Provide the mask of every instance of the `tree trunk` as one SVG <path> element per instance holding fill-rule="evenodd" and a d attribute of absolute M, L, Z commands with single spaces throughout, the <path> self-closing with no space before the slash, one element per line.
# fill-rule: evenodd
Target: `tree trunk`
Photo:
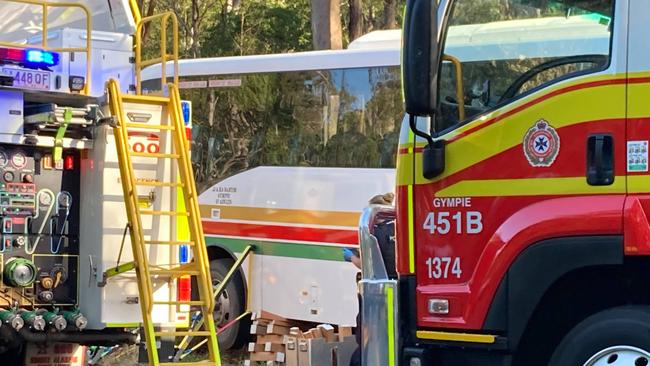
<path fill-rule="evenodd" d="M 349 16 L 349 36 L 350 42 L 358 38 L 363 35 L 363 28 L 364 30 L 363 21 L 363 15 L 362 0 L 349 0 L 350 15 Z"/>
<path fill-rule="evenodd" d="M 311 0 L 311 12 L 313 41 L 314 49 L 318 50 L 329 49 L 342 49 L 342 29 L 340 15 L 340 4 L 338 0 Z"/>
<path fill-rule="evenodd" d="M 190 19 L 190 46 L 189 48 L 192 58 L 199 58 L 200 56 L 201 45 L 200 42 L 200 27 L 201 25 L 199 0 L 192 0 L 191 6 Z"/>
<path fill-rule="evenodd" d="M 237 9 L 241 7 L 241 0 L 230 0 L 230 6 L 232 10 L 233 10 Z"/>
<path fill-rule="evenodd" d="M 383 29 L 393 29 L 398 28 L 397 19 L 397 0 L 384 0 L 384 8 Z"/>

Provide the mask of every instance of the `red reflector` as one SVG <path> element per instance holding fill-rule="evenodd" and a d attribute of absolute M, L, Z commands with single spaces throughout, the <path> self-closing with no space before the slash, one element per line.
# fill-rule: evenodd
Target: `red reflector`
<path fill-rule="evenodd" d="M 186 127 L 185 129 L 186 133 L 186 136 L 188 141 L 192 141 L 192 128 L 190 127 Z"/>
<path fill-rule="evenodd" d="M 177 288 L 178 286 L 178 301 L 186 302 L 191 300 L 191 277 L 189 276 L 185 276 L 178 279 Z"/>
<path fill-rule="evenodd" d="M 73 170 L 74 168 L 74 157 L 70 155 L 69 155 L 64 158 L 64 169 L 67 170 Z"/>

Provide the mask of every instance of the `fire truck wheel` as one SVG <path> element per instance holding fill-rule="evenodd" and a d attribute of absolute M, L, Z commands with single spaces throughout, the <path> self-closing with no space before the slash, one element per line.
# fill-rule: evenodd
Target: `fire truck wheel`
<path fill-rule="evenodd" d="M 552 356 L 549 366 L 581 365 L 586 366 L 645 366 L 650 365 L 650 307 L 631 306 L 610 309 L 596 314 L 579 323 L 562 341 Z"/>
<path fill-rule="evenodd" d="M 245 296 L 241 277 L 237 274 L 229 283 L 221 295 L 217 300 L 215 307 L 214 318 L 218 329 L 225 326 L 244 312 L 244 308 Z M 245 328 L 241 321 L 231 325 L 218 336 L 220 350 L 226 350 L 243 345 L 241 334 Z M 210 263 L 213 286 L 214 288 L 224 279 L 234 262 L 230 259 L 223 258 L 212 260 Z"/>

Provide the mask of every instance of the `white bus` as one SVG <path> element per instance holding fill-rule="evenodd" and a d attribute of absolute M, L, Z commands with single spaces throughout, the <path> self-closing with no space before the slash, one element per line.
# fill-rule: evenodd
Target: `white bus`
<path fill-rule="evenodd" d="M 233 282 L 220 300 L 222 305 L 216 317 L 222 327 L 246 309 L 254 311 L 264 310 L 290 319 L 353 326 L 357 310 L 356 283 L 357 268 L 343 259 L 343 248 L 357 247 L 357 226 L 359 213 L 373 196 L 393 191 L 397 143 L 403 112 L 400 78 L 399 31 L 367 35 L 356 41 L 348 50 L 186 60 L 179 62 L 182 97 L 193 102 L 193 158 L 197 184 L 203 193 L 200 197 L 205 233 L 212 259 L 214 279 L 222 278 L 238 253 L 252 243 L 256 251 L 245 264 L 240 278 Z M 160 67 L 144 70 L 145 87 L 160 89 Z M 220 335 L 220 343 L 226 347 L 235 344 L 240 327 L 236 324 Z"/>

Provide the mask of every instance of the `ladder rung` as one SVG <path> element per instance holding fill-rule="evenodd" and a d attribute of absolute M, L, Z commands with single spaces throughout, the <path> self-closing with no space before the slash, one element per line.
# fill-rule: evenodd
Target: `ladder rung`
<path fill-rule="evenodd" d="M 174 127 L 170 125 L 159 125 L 155 124 L 137 123 L 126 123 L 126 127 L 133 128 L 143 129 L 160 130 L 168 130 L 173 131 Z"/>
<path fill-rule="evenodd" d="M 144 243 L 148 245 L 167 245 L 171 246 L 184 245 L 193 246 L 195 242 L 191 241 L 163 241 L 151 240 L 149 241 L 145 240 Z"/>
<path fill-rule="evenodd" d="M 160 365 L 172 364 L 176 366 L 186 366 L 205 365 L 211 365 L 213 366 L 215 363 L 211 361 L 198 361 L 196 362 L 161 362 Z"/>
<path fill-rule="evenodd" d="M 159 187 L 177 187 L 181 188 L 185 186 L 184 185 L 183 183 L 160 182 L 148 181 L 136 181 L 136 185 L 140 186 Z"/>
<path fill-rule="evenodd" d="M 201 301 L 154 301 L 153 304 L 156 305 L 192 305 L 190 306 L 199 305 L 206 305 L 205 302 Z"/>
<path fill-rule="evenodd" d="M 177 159 L 181 156 L 177 155 L 179 154 L 156 153 L 140 152 L 131 152 L 130 154 L 135 157 L 159 158 L 176 159 Z"/>
<path fill-rule="evenodd" d="M 167 332 L 155 332 L 155 336 L 157 337 L 176 336 L 205 337 L 209 337 L 212 335 L 211 332 L 207 331 L 171 331 Z"/>
<path fill-rule="evenodd" d="M 171 211 L 158 211 L 146 210 L 142 210 L 141 209 L 140 214 L 144 215 L 161 216 L 188 216 L 189 218 L 189 213 L 187 212 Z"/>
<path fill-rule="evenodd" d="M 156 270 L 151 270 L 148 272 L 152 275 L 175 275 L 179 276 L 188 275 L 195 275 L 195 276 L 200 274 L 200 271 L 195 269 L 154 269 Z"/>

